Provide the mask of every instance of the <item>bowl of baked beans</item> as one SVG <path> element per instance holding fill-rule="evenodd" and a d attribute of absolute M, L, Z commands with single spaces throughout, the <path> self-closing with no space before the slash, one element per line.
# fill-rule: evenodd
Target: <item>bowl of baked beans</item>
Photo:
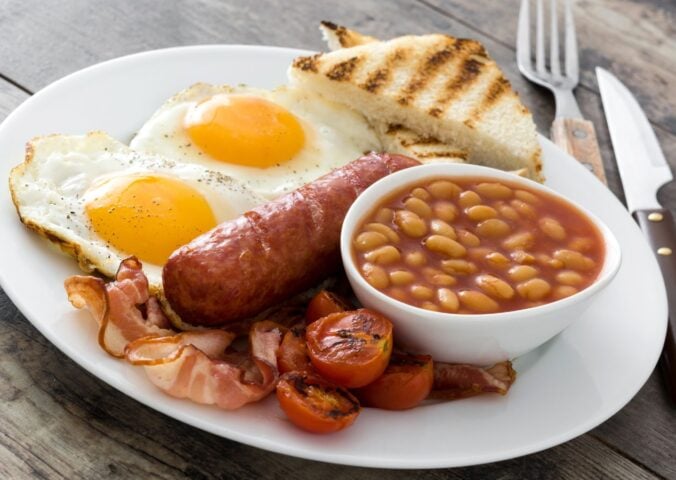
<path fill-rule="evenodd" d="M 403 170 L 378 181 L 357 198 L 346 215 L 341 234 L 341 252 L 346 273 L 356 296 L 364 306 L 381 312 L 394 321 L 398 344 L 410 350 L 429 354 L 442 361 L 486 365 L 519 356 L 537 347 L 565 329 L 583 313 L 617 273 L 621 258 L 619 244 L 607 226 L 590 212 L 545 186 L 512 174 L 480 166 L 460 164 L 430 164 Z"/>

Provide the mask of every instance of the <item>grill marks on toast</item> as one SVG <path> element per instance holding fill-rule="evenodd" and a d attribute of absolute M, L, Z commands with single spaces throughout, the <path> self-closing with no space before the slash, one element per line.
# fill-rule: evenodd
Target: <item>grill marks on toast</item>
<path fill-rule="evenodd" d="M 437 96 L 432 108 L 427 111 L 433 117 L 442 117 L 448 108 L 465 93 L 484 81 L 484 75 L 494 75 L 496 70 L 495 64 L 489 57 L 484 47 L 479 42 L 469 39 L 459 39 L 439 35 L 440 39 L 423 51 L 422 55 L 407 48 L 394 44 L 391 50 L 385 53 L 384 60 L 375 67 L 371 65 L 363 67 L 368 64 L 368 58 L 358 55 L 334 64 L 324 64 L 321 54 L 299 58 L 294 61 L 294 67 L 315 73 L 322 73 L 328 78 L 335 81 L 344 82 L 352 80 L 357 77 L 366 79 L 357 86 L 370 93 L 376 94 L 388 88 L 399 74 L 409 76 L 400 90 L 394 93 L 397 102 L 403 106 L 414 105 L 417 98 L 422 97 L 428 89 Z M 511 92 L 511 86 L 501 73 L 484 88 L 480 104 L 470 112 L 464 122 L 470 128 L 499 101 L 502 96 Z M 439 87 L 432 80 L 449 71 L 454 73 L 438 94 L 435 90 Z M 420 58 L 415 68 L 409 73 L 404 70 L 414 54 Z M 341 29 L 337 26 L 336 34 Z M 452 61 L 454 66 L 447 66 Z"/>
<path fill-rule="evenodd" d="M 326 75 L 329 79 L 337 81 L 349 81 L 356 68 L 362 60 L 362 57 L 356 56 L 342 62 L 336 64 L 332 67 L 326 73 Z"/>
<path fill-rule="evenodd" d="M 368 74 L 366 81 L 360 87 L 372 93 L 376 93 L 384 87 L 391 81 L 393 72 L 398 65 L 405 62 L 410 55 L 405 48 L 396 48 L 391 53 L 386 56 L 382 65 L 372 72 Z"/>

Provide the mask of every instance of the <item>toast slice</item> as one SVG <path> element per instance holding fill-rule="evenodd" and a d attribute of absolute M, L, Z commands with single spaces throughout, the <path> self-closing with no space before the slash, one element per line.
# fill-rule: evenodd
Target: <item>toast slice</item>
<path fill-rule="evenodd" d="M 399 124 L 390 124 L 375 120 L 371 123 L 385 151 L 406 155 L 417 159 L 423 163 L 441 162 L 464 163 L 467 157 L 467 153 L 461 149 L 450 146 L 428 135 L 421 135 Z M 380 41 L 376 38 L 364 35 L 343 26 L 339 26 L 331 22 L 321 21 L 319 27 L 323 38 L 331 51 Z"/>
<path fill-rule="evenodd" d="M 289 69 L 288 75 L 292 83 L 347 104 L 366 115 L 373 124 L 383 132 L 392 131 L 391 126 L 402 125 L 427 140 L 439 139 L 447 151 L 450 145 L 453 151 L 465 153 L 467 161 L 505 170 L 526 169 L 528 177 L 542 181 L 540 150 L 531 114 L 521 103 L 503 74 L 479 42 L 442 35 L 405 36 L 381 42 L 366 36 L 366 43 L 358 44 L 365 36 L 331 24 L 324 24 L 322 30 L 334 46 L 351 45 L 329 53 L 297 58 Z M 397 134 L 392 141 L 402 146 L 401 136 Z"/>

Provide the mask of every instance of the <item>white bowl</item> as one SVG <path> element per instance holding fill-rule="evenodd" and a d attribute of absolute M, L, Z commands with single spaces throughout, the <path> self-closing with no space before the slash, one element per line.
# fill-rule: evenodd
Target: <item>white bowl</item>
<path fill-rule="evenodd" d="M 447 362 L 486 365 L 517 357 L 536 348 L 569 326 L 591 305 L 597 294 L 606 287 L 618 271 L 622 259 L 618 242 L 605 224 L 584 208 L 540 184 L 512 174 L 485 167 L 463 164 L 429 164 L 409 168 L 390 175 L 373 184 L 357 198 L 346 215 L 341 232 L 341 253 L 346 274 L 357 298 L 364 306 L 378 311 L 390 318 L 394 325 L 395 342 L 410 351 L 431 354 L 435 360 Z M 355 267 L 351 243 L 355 229 L 362 220 L 383 197 L 408 185 L 417 184 L 423 180 L 442 177 L 479 177 L 506 181 L 561 198 L 581 211 L 594 223 L 601 233 L 605 244 L 604 265 L 593 284 L 570 297 L 532 308 L 492 314 L 457 314 L 429 311 L 395 300 L 370 285 Z"/>

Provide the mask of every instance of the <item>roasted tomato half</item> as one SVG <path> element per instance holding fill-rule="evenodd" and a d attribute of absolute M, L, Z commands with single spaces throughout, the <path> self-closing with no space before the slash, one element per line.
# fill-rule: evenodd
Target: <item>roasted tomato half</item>
<path fill-rule="evenodd" d="M 326 290 L 323 290 L 314 296 L 308 305 L 306 312 L 306 321 L 309 324 L 317 320 L 330 314 L 346 311 L 353 308 L 348 302 L 337 295 Z"/>
<path fill-rule="evenodd" d="M 277 353 L 278 367 L 280 373 L 284 373 L 292 371 L 310 371 L 312 367 L 308 353 L 305 338 L 305 327 L 302 323 L 291 328 L 285 333 Z"/>
<path fill-rule="evenodd" d="M 391 321 L 379 313 L 366 309 L 350 311 L 330 314 L 310 324 L 306 331 L 306 341 L 311 361 L 318 373 L 339 385 L 349 388 L 357 388 L 370 384 L 383 373 L 389 361 L 393 344 Z"/>
<path fill-rule="evenodd" d="M 434 373 L 432 357 L 428 355 L 416 355 L 394 352 L 391 357 L 389 364 L 383 374 L 372 383 L 355 391 L 356 395 L 364 405 L 383 409 L 396 410 L 408 409 L 416 406 L 428 396 L 432 388 L 434 380 Z"/>
<path fill-rule="evenodd" d="M 277 385 L 276 394 L 282 409 L 290 420 L 297 426 L 312 433 L 329 433 L 344 429 L 354 422 L 360 411 L 359 401 L 347 390 L 335 385 L 316 375 L 308 372 L 289 372 L 281 376 Z"/>

